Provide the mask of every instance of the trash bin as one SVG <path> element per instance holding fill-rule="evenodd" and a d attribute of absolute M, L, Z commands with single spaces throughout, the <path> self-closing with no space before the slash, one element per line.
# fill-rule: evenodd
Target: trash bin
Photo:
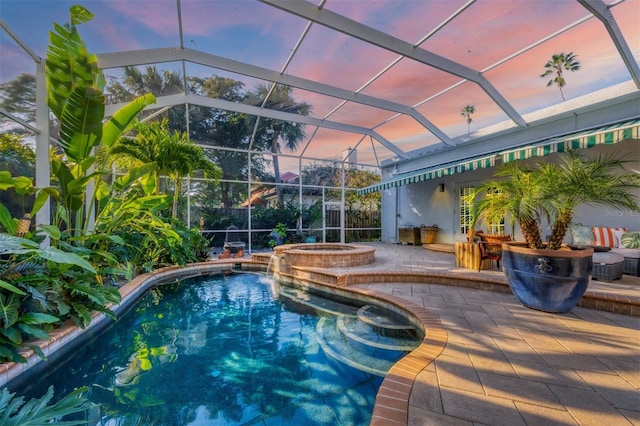
<path fill-rule="evenodd" d="M 423 224 L 420 228 L 421 241 L 422 245 L 434 243 L 438 230 L 438 225 L 428 226 L 424 226 Z"/>

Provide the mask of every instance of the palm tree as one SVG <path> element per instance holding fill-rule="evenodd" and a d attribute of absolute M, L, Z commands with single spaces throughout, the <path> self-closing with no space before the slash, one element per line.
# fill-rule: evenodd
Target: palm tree
<path fill-rule="evenodd" d="M 576 60 L 576 56 L 572 51 L 567 54 L 563 53 L 552 55 L 552 59 L 545 64 L 546 71 L 539 76 L 543 78 L 553 75 L 555 76 L 547 82 L 547 87 L 548 87 L 555 83 L 560 91 L 563 102 L 565 99 L 562 89 L 566 84 L 566 81 L 563 74 L 563 70 L 570 71 L 576 71 L 580 69 L 580 63 Z"/>
<path fill-rule="evenodd" d="M 109 103 L 116 103 L 127 102 L 141 94 L 150 93 L 157 97 L 172 95 L 184 92 L 185 88 L 185 82 L 180 72 L 172 70 L 160 70 L 155 66 L 148 66 L 143 69 L 133 66 L 127 66 L 123 68 L 123 75 L 121 78 L 109 77 L 109 83 L 106 88 L 107 98 Z M 170 129 L 179 129 L 183 128 L 184 118 L 184 107 L 176 106 L 160 115 L 169 118 Z M 141 119 L 153 113 L 152 111 L 143 111 L 140 115 Z"/>
<path fill-rule="evenodd" d="M 466 121 L 468 125 L 468 132 L 470 132 L 470 124 L 472 121 L 471 115 L 475 113 L 475 107 L 471 105 L 467 105 L 460 110 L 460 115 L 464 117 L 465 117 Z"/>
<path fill-rule="evenodd" d="M 283 194 L 280 185 L 280 172 L 278 154 L 281 150 L 280 141 L 284 142 L 284 148 L 293 152 L 305 137 L 305 124 L 288 122 L 266 118 L 260 118 L 259 134 L 260 139 L 264 139 L 272 155 L 274 168 L 275 180 L 279 207 L 284 205 Z M 247 103 L 266 108 L 305 116 L 309 115 L 312 108 L 308 103 L 294 101 L 292 94 L 292 87 L 284 85 L 276 84 L 270 94 L 271 87 L 264 84 L 258 84 L 254 93 L 249 93 Z"/>
<path fill-rule="evenodd" d="M 572 150 L 562 155 L 558 164 L 540 161 L 531 170 L 518 161 L 503 164 L 495 175 L 495 179 L 488 180 L 478 187 L 471 196 L 471 200 L 483 193 L 484 198 L 478 203 L 476 210 L 476 220 L 482 220 L 487 223 L 508 217 L 512 225 L 518 224 L 529 248 L 538 249 L 545 247 L 542 241 L 542 222 L 546 220 L 550 224 L 551 234 L 546 249 L 559 250 L 577 207 L 583 204 L 600 205 L 608 205 L 637 212 L 640 208 L 634 195 L 634 188 L 640 187 L 640 174 L 622 171 L 625 161 L 617 158 L 613 155 L 588 158 Z"/>
<path fill-rule="evenodd" d="M 172 217 L 176 218 L 179 193 L 182 183 L 182 179 L 196 171 L 202 170 L 207 177 L 218 178 L 220 174 L 219 168 L 209 161 L 201 148 L 191 142 L 185 132 L 169 131 L 168 120 L 164 119 L 160 122 L 140 123 L 136 126 L 137 134 L 134 138 L 122 138 L 115 143 L 109 151 L 109 158 L 115 158 L 119 154 L 142 164 L 156 163 L 156 168 L 152 173 L 152 177 L 155 183 L 155 193 L 160 194 L 160 176 L 167 176 L 173 181 L 174 189 L 173 200 Z"/>
<path fill-rule="evenodd" d="M 110 76 L 107 90 L 112 97 L 111 102 L 122 102 L 127 101 L 134 97 L 144 93 L 152 93 L 155 97 L 170 95 L 179 93 L 183 91 L 184 83 L 180 72 L 168 70 L 159 71 L 156 66 L 147 66 L 142 72 L 139 68 L 132 66 L 125 66 L 123 69 L 124 76 L 120 79 Z"/>
<path fill-rule="evenodd" d="M 246 152 L 249 148 L 252 129 L 248 125 L 246 114 L 242 113 L 192 105 L 189 109 L 189 117 L 190 123 L 189 130 L 191 139 L 200 143 L 214 145 L 216 149 L 207 150 L 208 157 L 222 168 L 223 176 L 218 188 L 223 208 L 228 209 L 245 200 L 247 196 L 247 186 L 238 182 L 247 180 L 249 171 L 249 165 Z M 212 75 L 206 78 L 197 78 L 193 77 L 189 79 L 191 91 L 202 96 L 238 103 L 243 103 L 247 95 L 242 82 L 221 76 Z M 262 180 L 260 174 L 263 160 L 262 156 L 252 155 L 249 158 L 252 176 L 258 180 Z M 207 193 L 202 195 L 211 199 L 212 195 Z M 228 150 L 216 148 L 233 148 Z M 228 211 L 227 215 L 233 214 Z"/>

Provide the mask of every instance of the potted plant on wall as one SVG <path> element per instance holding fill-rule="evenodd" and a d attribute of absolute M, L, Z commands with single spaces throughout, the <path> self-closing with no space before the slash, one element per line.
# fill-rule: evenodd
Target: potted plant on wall
<path fill-rule="evenodd" d="M 284 223 L 280 222 L 273 229 L 269 236 L 269 244 L 272 248 L 276 246 L 284 244 L 286 239 L 287 233 L 287 227 Z"/>
<path fill-rule="evenodd" d="M 568 312 L 575 306 L 586 291 L 591 274 L 593 247 L 571 247 L 562 243 L 574 215 L 575 209 L 582 204 L 603 204 L 634 211 L 640 211 L 633 189 L 640 187 L 640 174 L 628 172 L 623 168 L 625 161 L 612 155 L 587 158 L 574 151 L 569 151 L 561 155 L 557 163 L 538 162 L 530 169 L 519 161 L 503 164 L 492 179 L 483 183 L 470 197 L 475 201 L 476 222 L 481 220 L 487 223 L 508 219 L 513 227 L 518 226 L 526 242 L 503 243 L 503 269 L 516 298 L 525 306 L 549 312 Z M 549 225 L 550 235 L 547 242 L 543 242 L 543 223 Z"/>

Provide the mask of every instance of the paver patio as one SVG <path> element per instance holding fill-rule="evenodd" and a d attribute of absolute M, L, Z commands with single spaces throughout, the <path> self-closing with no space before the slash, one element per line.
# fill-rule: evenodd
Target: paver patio
<path fill-rule="evenodd" d="M 408 425 L 640 425 L 640 318 L 578 307 L 567 314 L 549 314 L 521 306 L 513 295 L 445 285 L 413 283 L 372 283 L 358 286 L 396 295 L 426 308 L 439 318 L 449 337 L 443 353 L 418 375 L 410 396 L 408 418 Z M 479 272 L 453 267 L 453 255 L 426 250 L 420 247 L 379 244 L 376 251 L 376 263 L 370 267 L 375 270 L 440 270 L 456 274 L 498 277 L 503 274 L 497 269 Z M 590 291 L 620 293 L 635 299 L 640 295 L 640 279 L 625 275 L 623 280 L 610 283 L 591 281 Z"/>

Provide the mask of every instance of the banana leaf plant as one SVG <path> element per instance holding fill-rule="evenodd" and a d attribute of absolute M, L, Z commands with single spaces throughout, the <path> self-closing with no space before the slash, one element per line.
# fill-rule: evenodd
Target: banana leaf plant
<path fill-rule="evenodd" d="M 11 188 L 18 194 L 34 194 L 36 200 L 31 213 L 37 212 L 51 196 L 56 202 L 56 212 L 53 225 L 41 225 L 21 238 L 17 236 L 18 220 L 11 217 L 5 207 L 0 205 L 0 224 L 6 233 L 0 234 L 0 361 L 24 361 L 17 348 L 30 344 L 29 340 L 44 338 L 55 323 L 70 319 L 83 328 L 90 322 L 92 312 L 99 311 L 111 316 L 110 303 L 119 303 L 120 295 L 115 287 L 103 285 L 102 278 L 107 266 L 113 267 L 119 261 L 112 254 L 92 248 L 89 220 L 96 202 L 96 193 L 88 188 L 100 186 L 104 171 L 94 169 L 96 158 L 93 152 L 98 145 L 111 145 L 134 123 L 139 112 L 156 99 L 151 95 L 141 96 L 119 110 L 105 123 L 104 93 L 105 79 L 98 67 L 96 56 L 89 53 L 77 30 L 77 25 L 91 20 L 93 15 L 82 6 L 77 5 L 70 8 L 70 23 L 64 26 L 56 24 L 51 32 L 46 64 L 47 103 L 60 124 L 59 146 L 63 154 L 51 156 L 51 169 L 59 188 L 36 188 L 30 178 L 12 176 L 7 172 L 0 172 L 0 190 Z M 39 244 L 47 238 L 52 245 L 43 247 Z M 35 345 L 35 352 L 43 356 Z"/>
<path fill-rule="evenodd" d="M 77 425 L 84 425 L 88 423 L 86 419 L 70 420 L 64 420 L 66 416 L 74 414 L 84 413 L 95 406 L 87 399 L 88 387 L 80 387 L 61 398 L 56 402 L 52 402 L 54 395 L 54 389 L 52 385 L 41 398 L 33 398 L 27 401 L 21 396 L 17 396 L 4 387 L 0 393 L 0 424 L 7 426 L 27 426 L 46 425 L 54 423 L 68 426 Z"/>
<path fill-rule="evenodd" d="M 85 271 L 85 275 L 93 276 L 97 272 L 90 263 L 75 253 L 67 252 L 53 246 L 41 247 L 39 243 L 30 239 L 0 233 L 0 361 L 26 362 L 17 349 L 21 346 L 33 349 L 35 353 L 44 358 L 43 354 L 38 346 L 28 342 L 34 339 L 47 339 L 52 325 L 61 322 L 71 309 L 64 309 L 60 300 L 54 304 L 48 293 L 53 293 L 59 300 L 72 288 L 56 288 L 49 285 L 56 275 L 62 277 L 63 273 L 55 274 L 54 269 L 69 274 L 73 266 Z M 118 294 L 98 288 L 90 291 L 104 297 L 106 306 L 106 298 L 115 303 L 120 300 Z M 71 305 L 84 305 L 83 297 L 75 297 Z M 82 286 L 84 281 L 68 282 L 72 286 Z M 4 206 L 0 205 L 0 210 L 7 210 Z"/>
<path fill-rule="evenodd" d="M 64 153 L 64 158 L 52 158 L 52 171 L 58 180 L 60 187 L 60 207 L 57 211 L 56 220 L 63 222 L 77 236 L 87 232 L 95 200 L 95 194 L 89 192 L 90 184 L 98 182 L 105 172 L 101 170 L 93 170 L 96 160 L 94 149 L 100 145 L 109 147 L 134 123 L 139 113 L 147 106 L 155 102 L 155 97 L 151 94 L 140 96 L 117 111 L 110 119 L 103 123 L 105 116 L 105 105 L 104 88 L 107 81 L 98 66 L 96 55 L 89 52 L 77 29 L 77 25 L 88 22 L 94 15 L 81 5 L 75 5 L 70 8 L 70 23 L 63 25 L 54 23 L 54 29 L 49 34 L 49 44 L 45 65 L 47 93 L 47 104 L 60 123 L 60 133 L 58 142 Z"/>

